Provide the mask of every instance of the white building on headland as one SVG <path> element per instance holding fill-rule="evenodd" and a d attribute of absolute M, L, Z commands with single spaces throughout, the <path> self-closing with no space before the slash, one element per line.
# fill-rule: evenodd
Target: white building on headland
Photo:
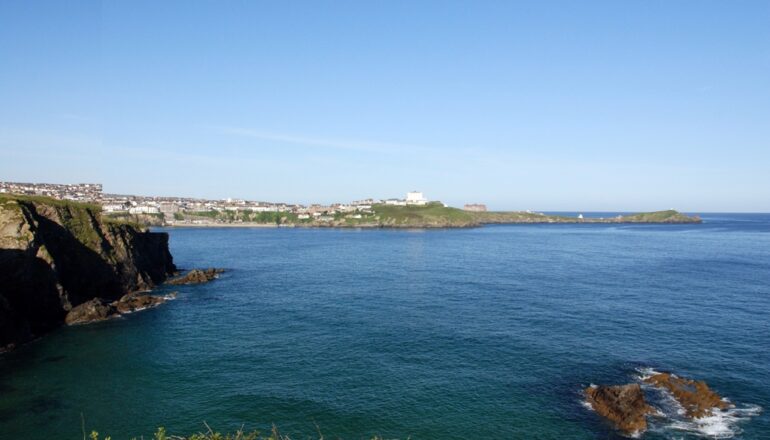
<path fill-rule="evenodd" d="M 416 191 L 412 191 L 407 193 L 406 200 L 406 205 L 424 205 L 428 203 L 428 200 L 424 197 L 424 193 Z"/>
<path fill-rule="evenodd" d="M 145 205 L 139 205 L 137 206 L 133 206 L 128 209 L 130 214 L 156 214 L 160 213 L 159 208 L 155 206 Z"/>

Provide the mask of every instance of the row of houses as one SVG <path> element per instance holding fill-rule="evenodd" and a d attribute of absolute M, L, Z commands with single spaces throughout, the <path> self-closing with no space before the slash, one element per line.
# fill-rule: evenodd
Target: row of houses
<path fill-rule="evenodd" d="M 102 193 L 102 184 L 52 184 L 0 182 L 0 193 L 7 193 L 48 196 L 59 199 L 83 201 L 100 203 L 104 212 L 109 213 L 147 214 L 154 215 L 163 214 L 167 219 L 181 212 L 192 214 L 216 212 L 252 213 L 281 212 L 297 214 L 300 219 L 321 219 L 327 216 L 342 213 L 348 215 L 356 215 L 372 213 L 372 207 L 377 204 L 400 206 L 420 206 L 428 204 L 428 200 L 421 191 L 409 191 L 405 198 L 377 199 L 369 198 L 346 203 L 336 203 L 328 205 L 315 204 L 307 205 L 251 201 L 240 199 L 212 200 L 176 197 L 161 197 L 107 194 Z"/>
<path fill-rule="evenodd" d="M 300 219 L 320 218 L 324 215 L 343 213 L 347 214 L 360 213 L 371 213 L 373 205 L 381 203 L 400 206 L 415 205 L 426 205 L 428 201 L 422 192 L 413 191 L 406 194 L 406 199 L 389 199 L 383 200 L 370 198 L 349 203 L 335 203 L 330 205 L 314 204 L 306 206 L 281 203 L 255 202 L 237 199 L 213 200 L 180 199 L 172 200 L 159 200 L 154 198 L 144 197 L 112 195 L 106 196 L 102 204 L 104 212 L 127 212 L 131 214 L 162 214 L 169 216 L 179 212 L 194 214 L 214 211 L 239 213 L 284 212 L 298 214 Z"/>
<path fill-rule="evenodd" d="M 102 185 L 90 183 L 64 184 L 34 183 L 10 182 L 0 182 L 0 193 L 50 197 L 62 200 L 67 200 L 87 202 L 99 202 L 102 198 Z"/>

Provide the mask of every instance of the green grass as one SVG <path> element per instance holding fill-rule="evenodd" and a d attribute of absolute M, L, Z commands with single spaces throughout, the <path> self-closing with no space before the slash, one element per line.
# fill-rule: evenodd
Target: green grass
<path fill-rule="evenodd" d="M 422 206 L 416 205 L 401 206 L 380 204 L 372 205 L 372 210 L 379 218 L 379 222 L 385 225 L 449 225 L 465 226 L 474 225 L 476 222 L 473 216 L 468 212 L 456 208 L 446 207 L 442 204 L 437 202 L 432 202 Z"/>
<path fill-rule="evenodd" d="M 25 208 L 39 213 L 42 207 L 48 207 L 55 210 L 62 226 L 66 229 L 79 241 L 93 250 L 99 252 L 102 242 L 101 232 L 98 227 L 101 223 L 109 226 L 132 227 L 139 230 L 144 230 L 142 226 L 121 220 L 109 219 L 102 215 L 101 205 L 93 203 L 80 202 L 65 200 L 61 200 L 43 196 L 37 196 L 2 194 L 0 198 L 0 203 L 5 209 L 15 205 L 19 209 Z"/>
<path fill-rule="evenodd" d="M 490 223 L 608 223 L 685 223 L 700 222 L 699 217 L 690 217 L 673 210 L 634 214 L 618 217 L 614 217 L 602 219 L 598 218 L 587 218 L 581 219 L 573 217 L 524 212 L 487 212 L 471 213 L 478 222 L 483 224 Z"/>
<path fill-rule="evenodd" d="M 96 204 L 61 200 L 43 196 L 11 195 L 1 195 L 0 202 L 6 207 L 15 202 L 20 207 L 25 207 L 29 210 L 40 211 L 41 207 L 46 206 L 55 210 L 63 227 L 69 231 L 79 241 L 94 250 L 98 250 L 101 243 L 101 237 L 94 225 L 98 223 L 101 217 L 101 206 Z"/>
<path fill-rule="evenodd" d="M 180 212 L 174 214 L 174 220 L 181 221 L 186 219 L 195 220 L 206 219 L 226 223 L 232 223 L 238 221 L 247 223 L 270 224 L 291 224 L 300 222 L 296 214 L 285 212 L 256 212 L 252 210 L 232 211 L 214 211 L 192 212 Z"/>
<path fill-rule="evenodd" d="M 480 223 L 516 223 L 560 221 L 567 220 L 569 217 L 545 215 L 538 213 L 519 211 L 490 211 L 486 212 L 474 212 L 470 214 Z"/>
<path fill-rule="evenodd" d="M 689 217 L 675 210 L 666 210 L 664 211 L 659 211 L 646 213 L 632 214 L 634 215 L 623 216 L 622 220 L 628 222 L 660 223 L 682 222 L 695 219 L 699 220 L 699 217 Z"/>
<path fill-rule="evenodd" d="M 23 202 L 37 203 L 55 207 L 62 207 L 82 209 L 89 209 L 94 212 L 101 212 L 101 205 L 94 203 L 55 199 L 50 197 L 44 196 L 21 195 L 15 194 L 0 194 L 0 203 L 4 204 L 10 201 Z"/>
<path fill-rule="evenodd" d="M 211 210 L 207 211 L 184 212 L 183 215 L 193 217 L 205 217 L 214 219 L 223 216 L 223 213 L 220 212 L 215 210 Z"/>

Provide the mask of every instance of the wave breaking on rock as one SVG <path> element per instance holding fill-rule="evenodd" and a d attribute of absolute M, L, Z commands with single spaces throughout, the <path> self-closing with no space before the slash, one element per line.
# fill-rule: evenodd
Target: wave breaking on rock
<path fill-rule="evenodd" d="M 717 439 L 726 439 L 734 437 L 742 432 L 740 425 L 762 412 L 762 408 L 757 405 L 738 405 L 714 391 L 705 382 L 682 377 L 670 372 L 660 372 L 650 368 L 638 368 L 632 382 L 624 385 L 591 385 L 584 390 L 585 400 L 582 404 L 608 421 L 624 436 L 638 437 L 647 431 L 672 438 L 679 438 L 684 433 L 699 437 Z"/>
<path fill-rule="evenodd" d="M 658 414 L 650 420 L 650 431 L 664 435 L 679 436 L 684 433 L 704 438 L 715 439 L 730 439 L 742 433 L 742 425 L 762 412 L 762 406 L 747 404 L 736 404 L 726 397 L 720 396 L 704 382 L 678 376 L 669 372 L 661 372 L 651 368 L 638 368 L 636 379 L 650 398 L 650 402 L 658 409 Z"/>

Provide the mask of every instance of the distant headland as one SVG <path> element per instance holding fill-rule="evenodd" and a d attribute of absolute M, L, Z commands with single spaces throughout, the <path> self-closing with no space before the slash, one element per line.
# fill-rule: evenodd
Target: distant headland
<path fill-rule="evenodd" d="M 431 201 L 420 191 L 409 191 L 404 198 L 377 199 L 371 198 L 344 203 L 306 205 L 233 199 L 215 200 L 181 197 L 161 197 L 109 194 L 103 193 L 101 184 L 51 184 L 0 182 L 0 193 L 30 196 L 43 196 L 61 200 L 84 202 L 101 206 L 102 214 L 107 218 L 149 226 L 190 227 L 325 227 L 348 228 L 453 228 L 476 227 L 488 224 L 614 223 L 701 223 L 701 218 L 671 210 L 598 218 L 578 216 L 552 215 L 529 211 L 488 211 L 484 204 L 472 203 L 464 205 L 463 209 L 451 207 L 439 201 Z"/>

